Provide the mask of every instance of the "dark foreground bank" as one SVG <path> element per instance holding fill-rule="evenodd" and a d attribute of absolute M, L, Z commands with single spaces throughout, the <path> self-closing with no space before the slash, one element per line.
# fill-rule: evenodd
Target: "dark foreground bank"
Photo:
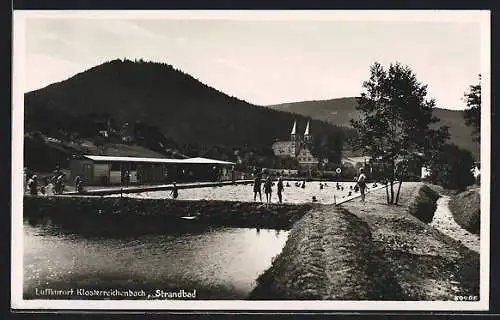
<path fill-rule="evenodd" d="M 374 271 L 372 264 L 373 249 L 370 230 L 366 224 L 358 218 L 342 209 L 332 205 L 312 210 L 296 223 L 290 233 L 283 251 L 273 262 L 272 266 L 257 279 L 257 286 L 250 295 L 250 299 L 265 300 L 353 300 L 370 299 L 373 295 L 372 279 Z"/>

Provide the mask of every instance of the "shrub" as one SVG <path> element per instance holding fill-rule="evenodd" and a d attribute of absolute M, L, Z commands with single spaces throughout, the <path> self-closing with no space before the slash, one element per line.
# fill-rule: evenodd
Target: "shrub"
<path fill-rule="evenodd" d="M 480 195 L 477 189 L 473 189 L 458 194 L 454 196 L 450 199 L 449 206 L 450 210 L 452 213 L 455 221 L 462 227 L 470 232 L 475 234 L 479 234 L 480 230 Z"/>
<path fill-rule="evenodd" d="M 418 194 L 414 200 L 410 205 L 409 209 L 409 213 L 416 217 L 420 220 L 426 223 L 430 223 L 432 220 L 437 206 L 436 202 L 440 194 L 425 185 L 418 190 Z"/>
<path fill-rule="evenodd" d="M 448 144 L 443 149 L 443 150 L 435 161 L 433 165 L 431 165 L 431 172 L 430 179 L 431 181 L 448 189 L 465 190 L 467 186 L 472 185 L 475 180 L 471 170 L 474 165 L 474 160 L 472 154 L 468 151 L 460 148 L 452 144 Z"/>

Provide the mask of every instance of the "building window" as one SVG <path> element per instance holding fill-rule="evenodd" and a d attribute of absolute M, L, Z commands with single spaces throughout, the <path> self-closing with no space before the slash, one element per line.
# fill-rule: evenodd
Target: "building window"
<path fill-rule="evenodd" d="M 112 162 L 111 165 L 111 171 L 120 171 L 121 169 L 122 168 L 120 163 L 116 162 Z"/>

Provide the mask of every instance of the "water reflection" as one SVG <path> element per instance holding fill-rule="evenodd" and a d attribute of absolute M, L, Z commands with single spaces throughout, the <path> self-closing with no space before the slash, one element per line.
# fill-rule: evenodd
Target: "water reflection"
<path fill-rule="evenodd" d="M 81 235 L 73 229 L 68 230 L 48 220 L 40 220 L 28 219 L 24 225 L 24 288 L 25 298 L 41 298 L 34 296 L 35 289 L 45 287 L 66 289 L 71 288 L 139 289 L 150 290 L 158 289 L 187 290 L 197 289 L 199 299 L 245 299 L 255 285 L 256 277 L 270 266 L 272 257 L 281 252 L 289 232 L 264 229 L 237 228 L 209 228 L 135 236 L 110 237 Z"/>

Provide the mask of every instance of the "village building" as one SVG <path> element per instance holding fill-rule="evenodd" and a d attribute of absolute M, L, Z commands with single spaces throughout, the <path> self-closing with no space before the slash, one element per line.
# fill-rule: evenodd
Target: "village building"
<path fill-rule="evenodd" d="M 305 130 L 303 135 L 298 135 L 296 122 L 295 120 L 292 129 L 290 133 L 290 141 L 276 141 L 272 146 L 275 155 L 279 157 L 290 157 L 296 159 L 298 162 L 300 167 L 304 169 L 313 169 L 318 167 L 319 161 L 311 152 L 312 142 L 313 141 L 312 136 L 310 132 L 310 123 L 308 122 Z"/>
<path fill-rule="evenodd" d="M 224 161 L 199 157 L 195 158 L 181 159 L 153 158 L 108 156 L 88 155 L 84 155 L 73 158 L 70 163 L 71 178 L 80 177 L 86 185 L 107 185 L 165 183 L 175 181 L 179 182 L 181 181 L 190 182 L 201 181 L 232 180 L 235 163 Z"/>

